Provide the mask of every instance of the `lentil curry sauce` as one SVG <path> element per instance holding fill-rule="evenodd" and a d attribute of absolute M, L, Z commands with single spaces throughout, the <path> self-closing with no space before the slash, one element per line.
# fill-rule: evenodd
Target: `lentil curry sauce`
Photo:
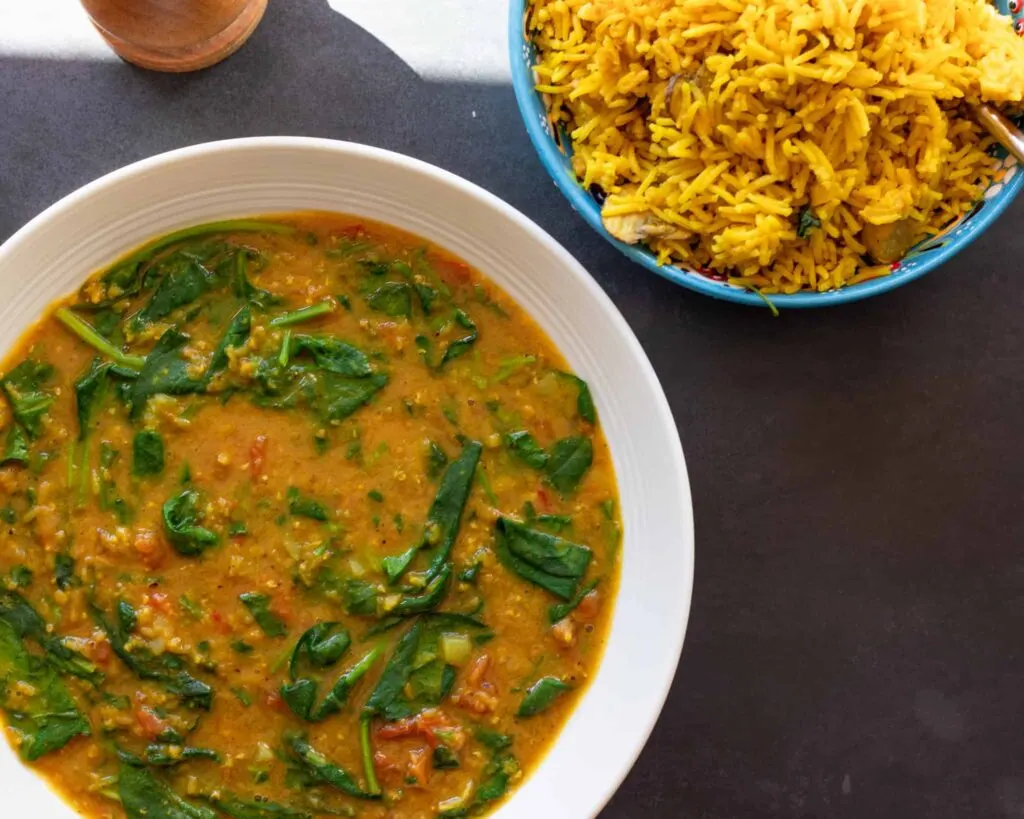
<path fill-rule="evenodd" d="M 0 411 L 0 704 L 12 745 L 85 816 L 163 819 L 474 816 L 490 811 L 537 764 L 599 662 L 617 584 L 620 529 L 612 464 L 589 393 L 534 322 L 498 288 L 448 253 L 397 229 L 337 214 L 305 213 L 197 226 L 151 242 L 100 273 L 26 334 L 2 369 Z"/>

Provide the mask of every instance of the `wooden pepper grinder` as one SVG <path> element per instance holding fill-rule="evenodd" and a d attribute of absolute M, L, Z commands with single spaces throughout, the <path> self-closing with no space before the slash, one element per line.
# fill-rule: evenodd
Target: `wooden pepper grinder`
<path fill-rule="evenodd" d="M 253 32 L 265 12 L 267 0 L 81 0 L 95 27 L 115 52 L 123 59 L 143 68 L 167 72 L 186 72 L 205 68 L 226 58 L 241 46 Z"/>

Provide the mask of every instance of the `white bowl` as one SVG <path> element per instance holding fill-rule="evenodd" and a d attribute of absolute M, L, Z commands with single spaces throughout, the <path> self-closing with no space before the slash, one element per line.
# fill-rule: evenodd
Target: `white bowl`
<path fill-rule="evenodd" d="M 591 685 L 541 765 L 494 815 L 503 819 L 595 817 L 627 774 L 651 731 L 672 682 L 682 646 L 689 611 L 693 573 L 693 533 L 690 491 L 680 443 L 667 400 L 638 341 L 616 308 L 587 272 L 544 231 L 496 197 L 453 175 L 411 158 L 355 144 L 306 138 L 255 138 L 203 144 L 154 157 L 110 174 L 72 193 L 31 221 L 0 248 L 0 350 L 7 350 L 53 300 L 75 290 L 88 274 L 146 240 L 185 226 L 223 218 L 311 209 L 342 211 L 386 222 L 422 236 L 458 255 L 500 285 L 539 322 L 574 368 L 590 384 L 618 475 L 624 530 L 622 580 L 606 652 Z M 6 742 L 0 742 L 0 769 L 5 815 L 55 818 L 75 815 L 43 782 L 21 764 Z"/>

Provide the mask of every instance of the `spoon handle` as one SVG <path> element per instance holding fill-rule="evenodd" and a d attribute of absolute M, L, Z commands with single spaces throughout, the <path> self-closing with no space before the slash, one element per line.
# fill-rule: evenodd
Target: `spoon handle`
<path fill-rule="evenodd" d="M 996 108 L 984 103 L 974 107 L 975 115 L 979 123 L 985 127 L 1006 149 L 1013 156 L 1024 165 L 1024 134 L 1018 127 Z"/>

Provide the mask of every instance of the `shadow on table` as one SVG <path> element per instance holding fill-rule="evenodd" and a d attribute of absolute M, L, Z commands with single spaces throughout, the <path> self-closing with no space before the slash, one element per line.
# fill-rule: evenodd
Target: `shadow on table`
<path fill-rule="evenodd" d="M 1022 298 L 1009 262 L 1024 255 L 1024 236 L 1013 229 L 1020 207 L 940 273 L 869 303 L 772 320 L 766 311 L 725 305 L 682 290 L 630 264 L 592 232 L 561 198 L 532 152 L 508 85 L 423 81 L 376 39 L 317 0 L 278 0 L 250 42 L 230 60 L 205 72 L 179 76 L 148 73 L 116 62 L 60 61 L 0 56 L 0 238 L 74 188 L 129 162 L 188 144 L 251 135 L 308 135 L 357 141 L 416 156 L 477 182 L 532 217 L 574 253 L 616 301 L 649 353 L 669 396 L 687 451 L 699 529 L 694 609 L 679 677 L 668 708 L 640 762 L 606 813 L 608 817 L 1024 816 L 1024 785 L 1011 762 L 1024 760 L 1024 735 L 1006 715 L 1020 713 L 1024 660 L 1013 629 L 994 629 L 990 624 L 1018 620 L 1024 575 L 1005 544 L 1024 538 L 1018 504 L 1024 449 L 1021 434 Z M 963 708 L 971 708 L 975 743 L 952 736 Z"/>

